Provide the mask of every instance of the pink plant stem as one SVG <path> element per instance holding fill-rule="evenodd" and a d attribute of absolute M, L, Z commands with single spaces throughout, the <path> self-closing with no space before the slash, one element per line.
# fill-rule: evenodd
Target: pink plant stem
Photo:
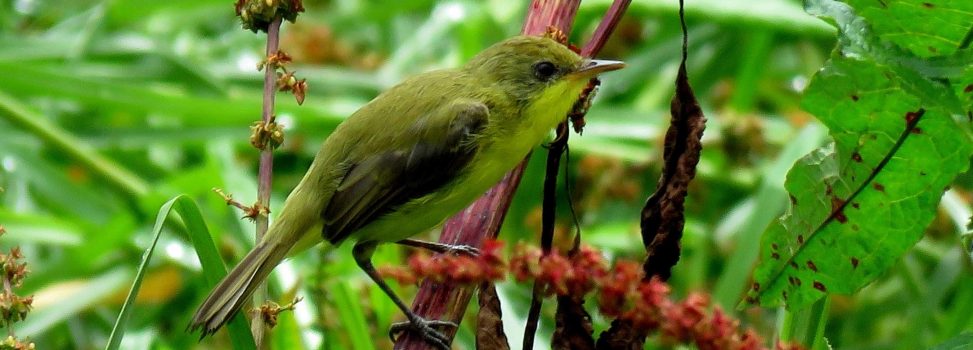
<path fill-rule="evenodd" d="M 504 177 L 498 185 L 486 192 L 486 194 L 467 208 L 449 220 L 444 225 L 439 242 L 456 245 L 468 245 L 480 248 L 486 238 L 495 238 L 509 206 L 512 197 L 523 173 L 523 166 L 519 166 Z M 428 319 L 448 320 L 459 324 L 467 306 L 476 290 L 475 286 L 465 286 L 448 283 L 443 284 L 424 280 L 411 308 L 417 314 Z M 423 338 L 406 332 L 396 343 L 394 349 L 428 349 L 432 348 Z M 456 328 L 445 328 L 443 333 L 452 338 L 455 334 Z"/>
<path fill-rule="evenodd" d="M 580 6 L 580 0 L 532 0 L 522 30 L 521 34 L 526 35 L 539 35 L 545 33 L 549 26 L 560 30 L 567 35 L 570 31 L 579 6 Z"/>
<path fill-rule="evenodd" d="M 598 26 L 590 39 L 581 50 L 582 57 L 593 57 L 598 54 L 605 44 L 626 11 L 632 0 L 615 0 Z"/>
<path fill-rule="evenodd" d="M 268 212 L 262 212 L 255 217 L 256 229 L 256 242 L 261 241 L 269 226 L 269 216 L 264 213 L 269 213 L 273 165 L 273 147 L 268 144 L 260 152 L 259 165 L 257 202 L 260 208 L 267 208 Z M 261 120 L 266 126 L 272 122 L 275 102 L 276 86 L 276 64 L 266 64 L 264 68 L 264 81 L 262 115 Z M 279 33 L 282 21 L 280 17 L 276 17 L 270 24 L 267 31 L 268 36 L 266 50 L 266 59 L 277 54 L 279 45 Z M 251 330 L 258 348 L 263 348 L 263 338 L 265 331 L 264 321 L 260 317 L 251 317 Z M 262 283 L 254 293 L 253 299 L 255 307 L 259 307 L 267 298 L 267 291 L 266 284 Z"/>

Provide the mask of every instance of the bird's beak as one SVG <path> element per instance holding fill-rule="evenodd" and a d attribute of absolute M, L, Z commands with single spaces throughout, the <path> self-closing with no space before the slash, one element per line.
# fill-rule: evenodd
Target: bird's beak
<path fill-rule="evenodd" d="M 625 63 L 620 61 L 587 59 L 582 64 L 581 68 L 570 74 L 570 75 L 579 77 L 590 78 L 604 72 L 616 70 L 625 67 Z"/>

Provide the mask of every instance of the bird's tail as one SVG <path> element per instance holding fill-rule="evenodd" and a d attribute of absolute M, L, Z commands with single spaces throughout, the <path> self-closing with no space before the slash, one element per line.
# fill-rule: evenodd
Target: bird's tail
<path fill-rule="evenodd" d="M 268 276 L 277 264 L 287 256 L 292 244 L 264 240 L 251 250 L 242 260 L 213 290 L 197 310 L 189 326 L 192 331 L 202 328 L 202 337 L 214 333 L 231 319 L 247 302 L 255 290 Z"/>
<path fill-rule="evenodd" d="M 303 180 L 286 200 L 278 218 L 270 227 L 263 239 L 243 258 L 211 292 L 195 313 L 189 326 L 191 332 L 201 328 L 203 337 L 214 333 L 231 319 L 248 301 L 250 297 L 277 265 L 291 253 L 300 251 L 320 241 L 320 229 L 319 216 L 322 197 L 319 192 L 307 191 Z M 318 183 L 311 180 L 312 185 Z"/>

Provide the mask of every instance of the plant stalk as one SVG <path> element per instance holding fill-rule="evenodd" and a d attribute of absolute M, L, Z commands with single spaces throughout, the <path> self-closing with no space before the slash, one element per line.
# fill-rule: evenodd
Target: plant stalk
<path fill-rule="evenodd" d="M 269 208 L 273 170 L 273 147 L 268 144 L 260 151 L 258 181 L 257 205 L 261 208 Z M 276 65 L 268 63 L 264 68 L 263 104 L 261 118 L 264 125 L 269 125 L 273 119 L 276 89 Z M 267 31 L 266 58 L 272 57 L 277 54 L 279 47 L 279 33 L 282 21 L 281 17 L 277 16 L 270 24 Z M 255 315 L 251 320 L 251 330 L 258 348 L 263 348 L 263 341 L 266 328 L 261 317 Z M 269 214 L 262 213 L 255 218 L 256 230 L 256 242 L 261 242 L 269 227 Z M 254 307 L 258 309 L 267 298 L 267 285 L 265 280 L 254 292 L 253 301 Z"/>

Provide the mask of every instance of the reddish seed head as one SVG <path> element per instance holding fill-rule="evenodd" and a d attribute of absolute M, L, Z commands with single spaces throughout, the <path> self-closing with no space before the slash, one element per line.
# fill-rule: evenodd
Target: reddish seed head
<path fill-rule="evenodd" d="M 504 278 L 508 271 L 520 282 L 536 280 L 543 286 L 542 290 L 547 294 L 582 296 L 596 290 L 599 311 L 605 316 L 627 320 L 633 327 L 649 332 L 661 332 L 665 344 L 693 344 L 700 350 L 721 349 L 748 350 L 765 349 L 762 339 L 752 330 L 740 331 L 738 322 L 717 307 L 710 310 L 709 295 L 691 292 L 682 302 L 672 302 L 668 285 L 657 278 L 644 281 L 641 264 L 631 261 L 617 261 L 610 270 L 598 250 L 584 245 L 571 257 L 554 252 L 544 256 L 540 249 L 521 245 L 516 247 L 508 266 L 502 256 L 503 243 L 495 241 L 486 241 L 477 257 L 462 255 L 436 255 L 416 254 L 409 258 L 409 269 L 381 267 L 380 272 L 385 276 L 412 283 L 423 278 L 464 283 L 477 283 L 488 280 L 492 281 Z M 777 349 L 788 350 L 800 349 L 795 345 L 778 345 Z"/>

